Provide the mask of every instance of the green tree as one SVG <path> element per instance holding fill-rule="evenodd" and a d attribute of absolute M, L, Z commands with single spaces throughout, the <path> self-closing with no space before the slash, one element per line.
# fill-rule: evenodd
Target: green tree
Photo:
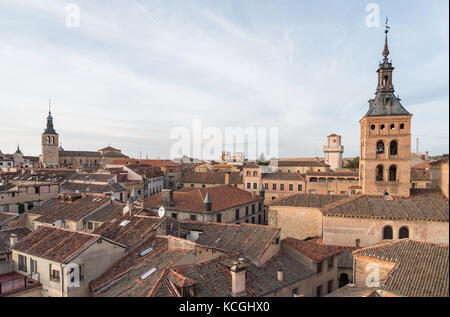
<path fill-rule="evenodd" d="M 349 161 L 345 167 L 346 168 L 352 168 L 356 169 L 359 168 L 359 160 L 360 160 L 359 156 L 358 156 L 353 159 L 354 160 Z"/>

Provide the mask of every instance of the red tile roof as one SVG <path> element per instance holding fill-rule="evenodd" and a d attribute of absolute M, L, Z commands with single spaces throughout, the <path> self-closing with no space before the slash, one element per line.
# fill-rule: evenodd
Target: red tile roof
<path fill-rule="evenodd" d="M 358 195 L 344 199 L 328 205 L 321 209 L 324 216 L 362 217 L 367 218 L 402 219 L 411 220 L 420 220 L 449 222 L 449 208 L 448 199 L 440 191 L 420 189 L 411 190 L 412 196 L 408 197 L 392 197 L 392 200 L 388 200 L 383 196 Z"/>
<path fill-rule="evenodd" d="M 278 227 L 243 223 L 244 224 L 229 224 L 193 221 L 183 221 L 181 225 L 183 229 L 203 232 L 195 243 L 202 245 L 212 247 L 229 252 L 239 256 L 242 256 L 248 259 L 257 261 L 262 257 L 268 248 L 280 234 L 281 229 Z"/>
<path fill-rule="evenodd" d="M 193 172 L 182 177 L 181 181 L 184 183 L 211 184 L 225 184 L 225 171 L 208 171 L 206 172 Z M 243 185 L 243 178 L 240 172 L 230 172 L 230 184 L 236 185 Z"/>
<path fill-rule="evenodd" d="M 380 285 L 380 289 L 397 295 L 409 297 L 449 297 L 449 245 L 418 241 L 406 239 L 396 241 L 362 249 L 353 252 L 353 256 L 357 259 L 358 256 L 365 257 L 374 258 L 380 261 L 390 262 L 396 264 L 393 268 L 387 275 Z"/>
<path fill-rule="evenodd" d="M 184 188 L 178 191 L 173 191 L 173 196 L 174 206 L 169 208 L 185 211 L 200 212 L 204 212 L 204 200 L 207 193 L 208 193 L 212 201 L 212 211 L 218 211 L 236 207 L 246 204 L 261 202 L 264 200 L 263 198 L 241 189 L 227 185 L 222 186 L 205 188 Z M 144 200 L 144 206 L 150 208 L 158 208 L 162 206 L 161 193 L 153 195 Z"/>
<path fill-rule="evenodd" d="M 88 247 L 97 240 L 101 239 L 100 235 L 92 234 L 44 225 L 42 225 L 19 241 L 12 247 L 13 250 L 60 263 L 68 263 L 83 250 Z"/>
<path fill-rule="evenodd" d="M 290 237 L 285 238 L 281 242 L 290 246 L 316 262 L 321 261 L 332 256 L 339 254 L 344 251 L 348 249 L 353 249 L 355 248 L 340 247 L 342 246 L 324 245 L 323 242 L 323 238 L 319 237 L 307 240 L 301 240 Z"/>

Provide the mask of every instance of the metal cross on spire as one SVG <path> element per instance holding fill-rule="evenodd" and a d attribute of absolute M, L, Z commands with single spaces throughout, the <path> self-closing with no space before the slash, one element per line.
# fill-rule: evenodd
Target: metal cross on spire
<path fill-rule="evenodd" d="M 49 114 L 51 114 L 51 98 L 49 98 Z"/>

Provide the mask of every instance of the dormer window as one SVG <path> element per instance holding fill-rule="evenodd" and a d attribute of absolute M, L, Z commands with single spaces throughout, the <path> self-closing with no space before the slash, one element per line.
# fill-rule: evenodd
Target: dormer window
<path fill-rule="evenodd" d="M 391 98 L 387 97 L 385 99 L 385 105 L 390 105 L 390 99 Z"/>

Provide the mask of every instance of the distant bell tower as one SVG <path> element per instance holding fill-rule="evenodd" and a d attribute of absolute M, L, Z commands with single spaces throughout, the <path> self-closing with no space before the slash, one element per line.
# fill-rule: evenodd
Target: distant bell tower
<path fill-rule="evenodd" d="M 49 167 L 59 167 L 59 151 L 58 147 L 59 143 L 59 137 L 54 128 L 53 123 L 53 118 L 51 114 L 50 101 L 49 102 L 49 113 L 47 119 L 47 123 L 46 128 L 42 134 L 41 142 L 42 146 L 42 151 L 41 162 L 44 166 Z"/>
<path fill-rule="evenodd" d="M 324 146 L 325 162 L 328 166 L 329 165 L 331 170 L 335 170 L 341 168 L 342 168 L 342 156 L 344 149 L 344 148 L 341 144 L 341 136 L 334 134 L 332 134 L 327 137 L 328 141 L 326 146 Z"/>
<path fill-rule="evenodd" d="M 360 141 L 360 184 L 362 188 L 363 194 L 370 195 L 402 196 L 406 197 L 410 196 L 410 171 L 411 139 L 411 121 L 412 115 L 400 103 L 401 99 L 394 94 L 394 88 L 392 78 L 394 68 L 388 58 L 389 53 L 388 44 L 388 32 L 389 28 L 386 22 L 385 39 L 385 44 L 383 52 L 383 60 L 379 65 L 378 72 L 378 83 L 374 99 L 369 100 L 369 109 L 365 115 L 360 121 L 361 134 Z"/>

